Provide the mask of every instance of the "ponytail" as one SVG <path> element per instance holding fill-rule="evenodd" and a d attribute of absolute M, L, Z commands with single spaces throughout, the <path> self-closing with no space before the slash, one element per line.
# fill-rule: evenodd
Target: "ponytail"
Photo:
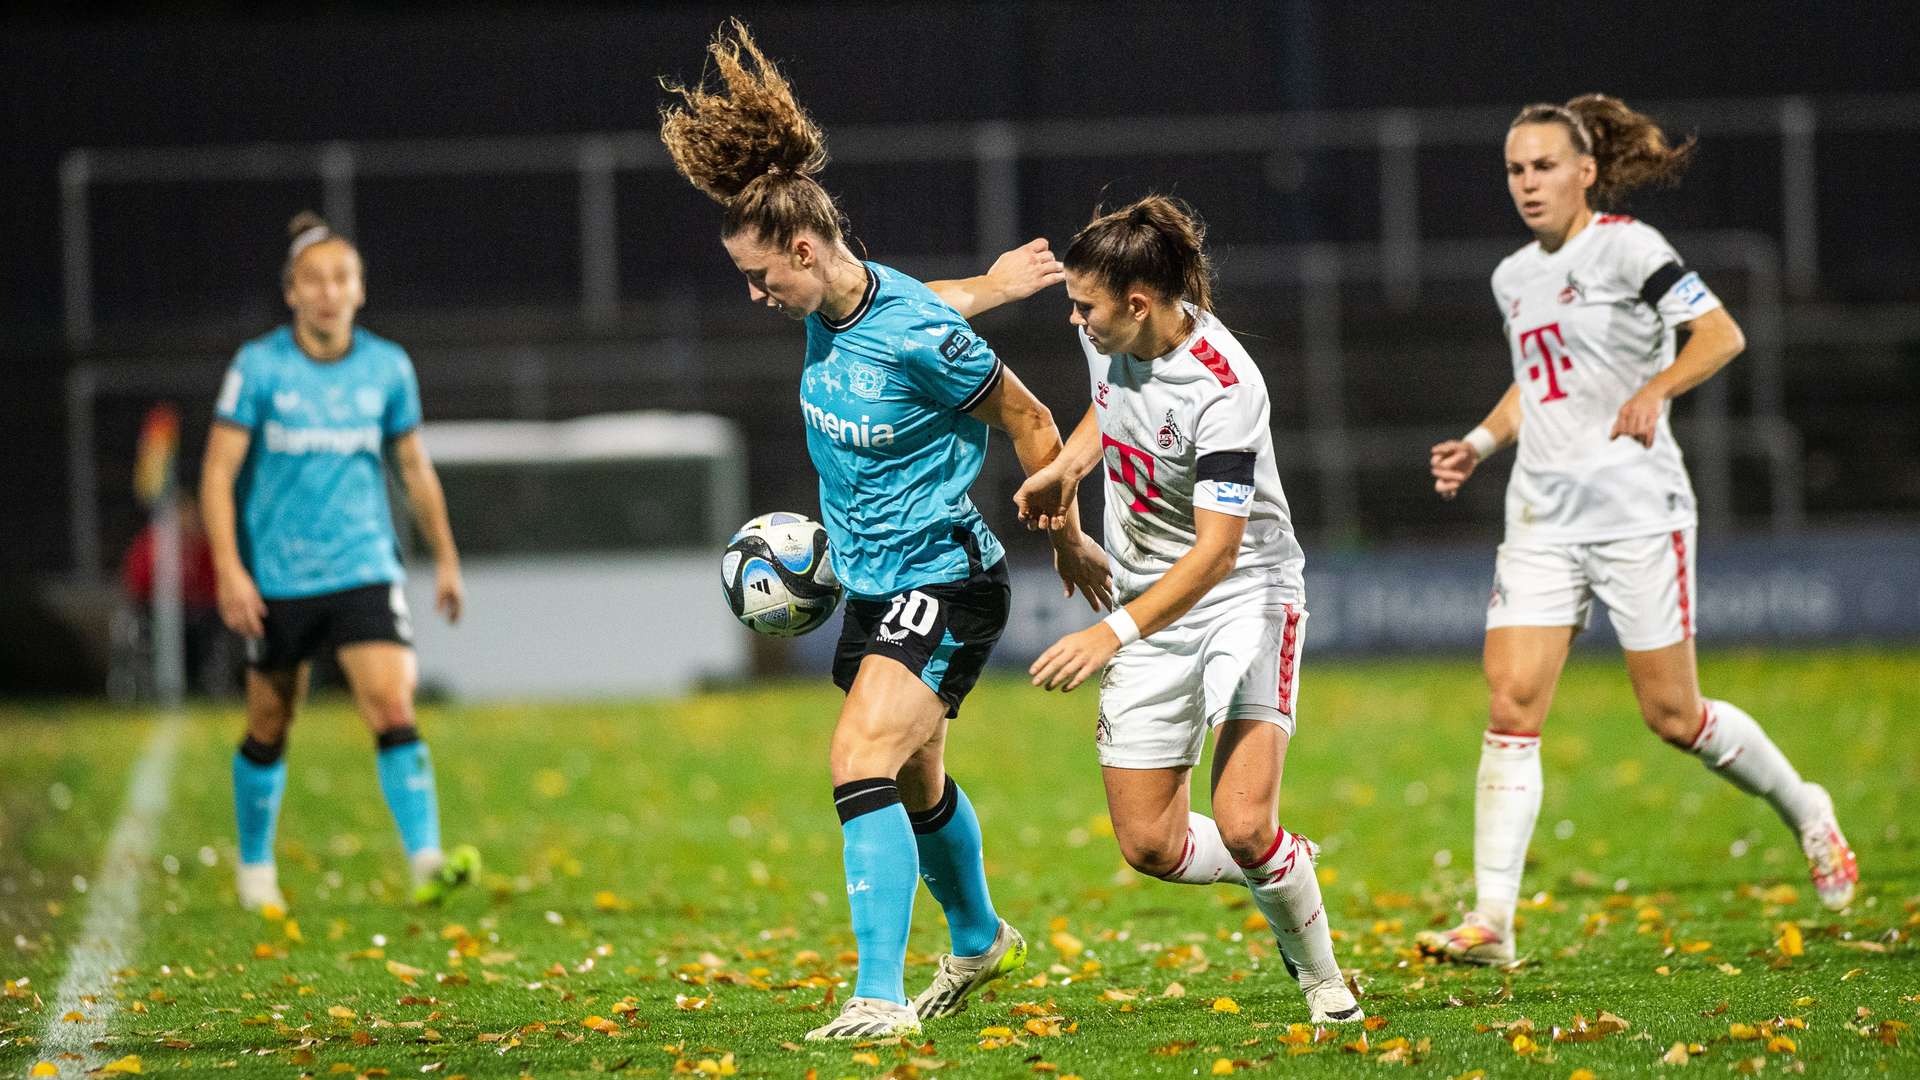
<path fill-rule="evenodd" d="M 662 88 L 680 99 L 661 110 L 661 138 L 677 170 L 698 190 L 726 207 L 722 237 L 732 237 L 750 229 L 762 240 L 783 247 L 800 231 L 811 230 L 833 243 L 842 240 L 846 221 L 827 192 L 814 178 L 829 162 L 823 133 L 796 101 L 790 85 L 754 41 L 746 25 L 736 18 L 721 29 L 706 49 L 721 85 L 709 91 L 704 78 L 692 87 L 662 79 Z"/>
<path fill-rule="evenodd" d="M 1143 286 L 1169 300 L 1184 300 L 1203 312 L 1213 311 L 1212 266 L 1205 250 L 1205 225 L 1196 212 L 1184 202 L 1165 195 L 1150 195 L 1118 210 L 1097 214 L 1072 240 L 1063 259 L 1066 269 L 1090 273 L 1102 286 L 1117 295 L 1124 295 L 1136 285 Z"/>
<path fill-rule="evenodd" d="M 1618 98 L 1593 92 L 1573 99 L 1565 105 L 1537 104 L 1525 107 L 1509 127 L 1538 123 L 1558 123 L 1566 129 L 1576 150 L 1595 159 L 1597 176 L 1588 193 L 1589 204 L 1601 210 L 1615 207 L 1630 191 L 1652 184 L 1674 187 L 1691 162 L 1697 141 L 1692 136 L 1675 147 L 1653 118 L 1632 109 Z"/>

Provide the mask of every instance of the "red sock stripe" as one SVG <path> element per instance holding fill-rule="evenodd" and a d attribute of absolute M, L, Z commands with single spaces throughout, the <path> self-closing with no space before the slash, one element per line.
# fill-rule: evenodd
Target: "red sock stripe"
<path fill-rule="evenodd" d="M 1289 839 L 1289 835 L 1284 828 L 1278 830 L 1275 840 L 1266 853 L 1254 861 L 1239 863 L 1242 868 L 1250 870 L 1263 866 L 1273 859 L 1282 847 Z"/>
<path fill-rule="evenodd" d="M 1690 592 L 1690 584 L 1687 568 L 1687 549 L 1683 530 L 1675 530 L 1671 535 L 1672 545 L 1676 558 L 1676 578 L 1678 586 L 1679 608 L 1684 637 L 1690 639 L 1694 637 L 1694 628 Z"/>
<path fill-rule="evenodd" d="M 1715 718 L 1709 703 L 1703 700 L 1700 711 L 1701 719 L 1699 731 L 1689 745 L 1689 750 L 1697 750 L 1707 742 L 1715 725 Z"/>
<path fill-rule="evenodd" d="M 1168 877 L 1173 878 L 1178 878 L 1188 869 L 1196 852 L 1196 844 L 1193 832 L 1190 827 L 1186 833 L 1185 844 L 1182 856 L 1175 869 Z"/>
<path fill-rule="evenodd" d="M 1297 676 L 1297 660 L 1301 614 L 1294 606 L 1289 604 L 1286 608 L 1282 642 L 1280 647 L 1277 709 L 1282 715 L 1293 716 L 1293 701 L 1295 693 Z"/>
<path fill-rule="evenodd" d="M 1526 749 L 1539 743 L 1541 737 L 1486 732 L 1483 737 L 1483 746 L 1498 749 Z"/>

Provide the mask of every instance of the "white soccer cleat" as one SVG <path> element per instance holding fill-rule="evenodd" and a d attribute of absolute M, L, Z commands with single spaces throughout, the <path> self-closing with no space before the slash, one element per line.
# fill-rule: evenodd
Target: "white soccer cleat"
<path fill-rule="evenodd" d="M 1365 1020 L 1365 1015 L 1348 986 L 1340 979 L 1332 979 L 1310 986 L 1301 986 L 1310 1008 L 1311 1023 L 1318 1025 L 1356 1023 Z"/>
<path fill-rule="evenodd" d="M 841 1013 L 828 1023 L 805 1033 L 806 1041 L 878 1039 L 899 1035 L 919 1034 L 921 1029 L 918 1016 L 911 1006 L 877 998 L 853 997 L 847 1001 Z"/>
<path fill-rule="evenodd" d="M 955 1014 L 964 1010 L 971 993 L 987 984 L 1024 966 L 1028 949 L 1022 935 L 1003 919 L 999 923 L 995 939 L 987 951 L 976 957 L 960 957 L 944 954 L 939 958 L 937 971 L 931 985 L 913 1000 L 912 1006 L 920 1020 L 931 1020 Z"/>
<path fill-rule="evenodd" d="M 1810 876 L 1822 903 L 1830 910 L 1841 911 L 1852 901 L 1858 879 L 1857 860 L 1839 827 L 1830 794 L 1819 784 L 1811 784 L 1821 809 L 1799 827 L 1800 844 L 1809 864 Z"/>
<path fill-rule="evenodd" d="M 242 863 L 238 865 L 236 873 L 236 889 L 240 905 L 245 911 L 284 915 L 288 910 L 286 900 L 277 883 L 277 865 L 270 862 L 254 864 Z"/>
<path fill-rule="evenodd" d="M 1423 931 L 1416 935 L 1417 948 L 1426 956 L 1445 961 L 1492 966 L 1506 966 L 1515 963 L 1515 952 L 1511 935 L 1501 935 L 1478 914 L 1470 912 L 1460 925 L 1444 931 Z"/>

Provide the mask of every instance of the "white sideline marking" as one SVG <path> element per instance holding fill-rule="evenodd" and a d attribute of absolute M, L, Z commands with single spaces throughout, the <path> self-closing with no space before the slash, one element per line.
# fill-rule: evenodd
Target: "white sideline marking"
<path fill-rule="evenodd" d="M 39 1049 L 39 1059 L 53 1061 L 66 1073 L 85 1071 L 92 1063 L 59 1060 L 60 1054 L 75 1053 L 86 1059 L 96 1056 L 91 1044 L 105 1037 L 108 1015 L 115 1010 L 114 974 L 127 966 L 127 958 L 137 944 L 143 870 L 152 854 L 157 823 L 169 803 L 171 777 L 183 715 L 177 708 L 158 712 L 157 722 L 130 777 L 126 804 L 110 836 L 98 874 L 92 881 L 85 920 L 59 987 Z M 86 1019 L 67 1023 L 60 1018 L 75 1011 Z M 96 998 L 92 1005 L 81 1000 L 87 995 Z"/>

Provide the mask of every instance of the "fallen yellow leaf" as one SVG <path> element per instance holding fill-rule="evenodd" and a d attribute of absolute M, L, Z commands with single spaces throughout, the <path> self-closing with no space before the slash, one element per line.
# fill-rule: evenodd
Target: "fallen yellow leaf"
<path fill-rule="evenodd" d="M 98 1071 L 103 1073 L 114 1074 L 139 1074 L 143 1073 L 141 1058 L 137 1055 L 129 1055 L 102 1066 Z"/>
<path fill-rule="evenodd" d="M 1661 1064 L 1674 1065 L 1686 1065 L 1689 1061 L 1689 1052 L 1685 1043 L 1675 1042 L 1661 1059 Z"/>
<path fill-rule="evenodd" d="M 300 927 L 296 920 L 288 919 L 282 925 L 283 934 L 290 941 L 300 943 L 304 940 Z"/>
<path fill-rule="evenodd" d="M 1796 924 L 1788 922 L 1780 924 L 1780 937 L 1777 942 L 1778 949 L 1784 957 L 1796 957 L 1804 955 L 1804 939 L 1801 931 Z"/>
<path fill-rule="evenodd" d="M 40 1061 L 33 1066 L 29 1073 L 30 1077 L 50 1077 L 57 1076 L 59 1072 L 58 1066 L 48 1061 Z"/>
<path fill-rule="evenodd" d="M 1212 1007 L 1213 1011 L 1222 1013 L 1237 1014 L 1241 1011 L 1240 1007 L 1232 998 L 1222 997 L 1214 1000 Z"/>
<path fill-rule="evenodd" d="M 871 1052 L 857 1052 L 851 1055 L 853 1062 L 872 1067 L 876 1067 L 880 1064 L 878 1055 Z"/>
<path fill-rule="evenodd" d="M 1077 958 L 1085 949 L 1084 943 L 1078 938 L 1064 930 L 1057 930 L 1050 935 L 1049 942 L 1065 959 L 1070 960 Z"/>
<path fill-rule="evenodd" d="M 1782 1035 L 1776 1035 L 1767 1042 L 1767 1050 L 1772 1053 L 1780 1053 L 1791 1054 L 1797 1052 L 1797 1045 L 1792 1039 Z"/>
<path fill-rule="evenodd" d="M 1232 1061 L 1226 1058 L 1219 1058 L 1214 1061 L 1211 1068 L 1211 1075 L 1230 1075 L 1235 1071 Z"/>
<path fill-rule="evenodd" d="M 329 1016 L 338 1019 L 343 1019 L 350 1020 L 355 1018 L 356 1013 L 353 1009 L 343 1006 L 335 1005 L 329 1007 L 327 1011 Z"/>

